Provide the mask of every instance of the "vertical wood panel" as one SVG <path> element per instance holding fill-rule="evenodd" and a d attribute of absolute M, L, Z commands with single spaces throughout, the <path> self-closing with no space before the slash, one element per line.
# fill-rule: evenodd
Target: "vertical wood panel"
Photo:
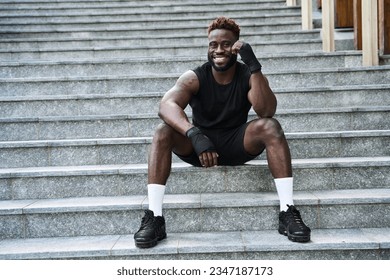
<path fill-rule="evenodd" d="M 361 6 L 361 0 L 354 0 L 353 6 L 354 12 L 354 45 L 356 50 L 362 50 L 362 30 L 361 13 L 362 15 Z"/>
<path fill-rule="evenodd" d="M 354 0 L 335 0 L 335 27 L 338 28 L 342 28 L 353 27 L 354 23 L 354 15 L 353 4 Z"/>
<path fill-rule="evenodd" d="M 335 51 L 334 32 L 334 0 L 328 0 L 323 2 L 322 3 L 322 30 L 323 50 L 326 52 L 331 52 Z"/>
<path fill-rule="evenodd" d="M 362 1 L 362 42 L 363 64 L 365 66 L 373 66 L 379 64 L 378 47 L 378 2 L 375 0 L 373 1 Z"/>
<path fill-rule="evenodd" d="M 390 0 L 380 0 L 379 3 L 379 44 L 380 54 L 390 54 Z"/>

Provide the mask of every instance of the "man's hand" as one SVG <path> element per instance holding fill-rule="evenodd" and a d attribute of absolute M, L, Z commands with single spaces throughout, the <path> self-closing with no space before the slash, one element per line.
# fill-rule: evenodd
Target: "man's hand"
<path fill-rule="evenodd" d="M 238 55 L 241 48 L 244 43 L 244 42 L 239 40 L 235 42 L 232 47 L 232 53 L 236 55 Z"/>
<path fill-rule="evenodd" d="M 203 167 L 211 167 L 217 165 L 217 161 L 218 155 L 216 152 L 215 146 L 214 145 L 208 137 L 202 133 L 200 129 L 196 127 L 193 127 L 187 131 L 186 134 L 189 139 L 190 139 L 194 149 L 199 158 L 200 162 Z"/>
<path fill-rule="evenodd" d="M 200 162 L 203 167 L 210 167 L 217 166 L 218 164 L 218 155 L 215 151 L 213 152 L 203 152 L 199 157 Z"/>
<path fill-rule="evenodd" d="M 239 54 L 242 60 L 249 68 L 252 74 L 253 73 L 261 70 L 262 67 L 260 63 L 257 59 L 250 44 L 247 43 L 242 41 L 236 41 L 232 47 L 232 53 L 235 54 Z"/>

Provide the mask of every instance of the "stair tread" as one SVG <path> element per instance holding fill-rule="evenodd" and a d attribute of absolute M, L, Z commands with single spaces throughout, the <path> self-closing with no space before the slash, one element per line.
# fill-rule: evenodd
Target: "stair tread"
<path fill-rule="evenodd" d="M 130 62 L 150 62 L 159 61 L 168 62 L 191 61 L 205 61 L 204 56 L 170 56 L 168 57 L 137 57 L 115 58 L 100 58 L 86 59 L 80 58 L 77 60 L 70 60 L 62 59 L 42 61 L 43 60 L 24 60 L 22 59 L 18 61 L 0 61 L 0 66 L 4 67 L 9 66 L 36 65 L 46 65 L 79 64 L 110 64 Z M 263 59 L 270 58 L 274 59 L 293 58 L 301 59 L 307 57 L 316 57 L 320 58 L 325 57 L 350 57 L 361 56 L 361 52 L 357 51 L 341 51 L 329 53 L 324 53 L 320 51 L 308 51 L 303 53 L 298 52 L 276 53 L 261 53 L 257 54 L 258 59 L 265 58 Z M 78 40 L 76 37 L 74 40 Z M 35 42 L 35 39 L 31 40 Z"/>
<path fill-rule="evenodd" d="M 169 78 L 177 78 L 183 73 L 169 73 L 165 74 L 151 74 L 129 75 L 107 75 L 85 76 L 70 76 L 48 77 L 34 77 L 12 78 L 0 78 L 0 82 L 18 83 L 23 82 L 43 82 L 62 81 L 66 82 L 77 81 L 87 81 L 110 80 L 140 79 L 151 79 L 156 78 L 160 79 Z M 313 74 L 336 73 L 347 73 L 374 72 L 381 71 L 385 72 L 390 71 L 390 65 L 386 65 L 382 66 L 363 67 L 335 68 L 324 68 L 284 70 L 268 72 L 264 71 L 264 74 L 269 75 L 278 75 Z M 326 85 L 325 88 L 336 86 L 337 87 L 343 85 Z M 289 89 L 289 87 L 285 87 L 282 89 Z M 358 84 L 352 84 L 356 86 L 360 84 Z"/>
<path fill-rule="evenodd" d="M 0 118 L 0 122 L 29 122 L 33 121 L 48 122 L 71 121 L 96 120 L 110 120 L 143 119 L 148 119 L 150 118 L 155 119 L 159 117 L 155 113 L 142 113 L 138 114 L 122 114 L 118 115 L 114 114 L 106 115 L 84 115 L 62 116 L 48 116 L 26 117 L 12 117 Z M 379 106 L 375 105 L 375 106 L 333 107 L 311 108 L 289 109 L 281 109 L 277 110 L 276 115 L 309 114 L 343 113 L 354 112 L 386 112 L 390 110 L 390 106 Z M 254 112 L 252 110 L 249 112 L 249 116 L 254 116 Z M 188 116 L 190 117 L 192 113 L 188 112 Z M 323 133 L 321 130 L 319 133 Z"/>
<path fill-rule="evenodd" d="M 145 195 L 134 195 L 132 196 L 98 197 L 80 197 L 70 198 L 0 201 L 0 214 L 5 215 L 54 213 L 93 212 L 137 210 L 147 207 L 147 200 Z M 276 192 L 248 192 L 244 193 L 220 193 L 176 194 L 166 194 L 164 198 L 164 209 L 190 209 L 252 207 L 276 206 L 279 205 L 279 200 Z M 310 205 L 314 206 L 329 205 L 345 205 L 390 203 L 390 188 L 382 188 L 378 189 L 360 189 L 338 190 L 294 191 L 294 200 L 297 205 Z"/>
<path fill-rule="evenodd" d="M 37 140 L 15 141 L 0 141 L 0 148 L 29 147 L 75 146 L 107 145 L 134 144 L 150 144 L 153 136 L 147 136 L 145 137 L 131 137 L 109 138 L 68 139 L 52 140 Z M 285 132 L 287 139 L 299 139 L 336 138 L 370 137 L 373 136 L 390 136 L 390 130 L 364 130 L 342 131 L 307 132 Z"/>
<path fill-rule="evenodd" d="M 136 92 L 135 93 L 129 92 L 127 93 L 91 94 L 82 94 L 52 95 L 17 96 L 0 96 L 0 102 L 32 101 L 68 100 L 99 99 L 128 98 L 149 98 L 156 97 L 161 98 L 165 92 L 142 92 L 144 93 Z M 363 90 L 390 89 L 390 84 L 368 84 L 366 85 L 351 85 L 329 86 L 320 87 L 290 88 L 274 88 L 273 91 L 276 94 L 291 94 L 304 92 L 306 94 L 315 93 L 325 91 L 339 91 L 343 90 L 348 91 Z M 308 107 L 303 109 L 301 108 L 298 110 L 311 110 L 312 108 Z M 365 107 L 370 108 L 373 106 L 366 106 L 362 105 L 359 107 Z M 389 107 L 383 104 L 380 106 L 375 107 Z M 321 107 L 325 109 L 335 110 L 331 108 Z M 346 108 L 340 106 L 337 108 Z M 356 106 L 352 107 L 356 109 Z M 112 115 L 116 114 L 109 114 Z"/>
<path fill-rule="evenodd" d="M 283 251 L 287 252 L 302 251 L 309 251 L 354 250 L 374 250 L 390 248 L 390 228 L 373 228 L 353 229 L 316 229 L 312 231 L 311 243 L 293 243 L 284 236 L 278 234 L 276 230 L 224 232 L 200 232 L 178 233 L 168 233 L 168 238 L 160 242 L 158 246 L 146 250 L 135 247 L 133 235 L 118 235 L 90 236 L 20 239 L 12 239 L 0 241 L 0 259 L 29 259 L 54 258 L 110 257 L 131 256 L 138 257 L 152 255 L 170 255 L 177 258 L 181 254 L 230 253 Z"/>
<path fill-rule="evenodd" d="M 142 164 L 124 164 L 102 165 L 65 166 L 30 167 L 22 168 L 4 168 L 0 169 L 0 178 L 23 177 L 59 176 L 79 175 L 110 174 L 143 173 L 147 171 L 147 163 Z M 297 159 L 293 159 L 292 162 L 294 168 L 299 168 L 312 167 L 310 168 L 335 167 L 386 166 L 390 166 L 390 156 L 381 156 L 379 157 L 351 157 L 329 158 L 319 158 Z M 267 166 L 267 162 L 264 160 L 253 160 L 242 166 L 230 167 L 217 167 L 214 169 L 245 168 L 256 168 L 259 166 Z M 183 162 L 172 163 L 172 172 L 183 170 L 190 172 L 192 170 L 203 170 Z"/>

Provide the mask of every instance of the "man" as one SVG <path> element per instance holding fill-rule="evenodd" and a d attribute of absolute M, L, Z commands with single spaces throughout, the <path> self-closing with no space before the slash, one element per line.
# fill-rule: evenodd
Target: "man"
<path fill-rule="evenodd" d="M 162 212 L 163 197 L 165 192 L 165 185 L 170 174 L 172 158 L 172 152 L 184 161 L 196 166 L 207 168 L 218 165 L 240 165 L 257 157 L 266 147 L 268 166 L 274 179 L 280 203 L 279 226 L 279 233 L 287 236 L 292 241 L 309 242 L 311 230 L 303 222 L 299 212 L 293 205 L 293 182 L 290 151 L 281 126 L 274 118 L 277 103 L 276 98 L 261 70 L 261 66 L 249 44 L 239 40 L 240 27 L 231 19 L 220 17 L 211 22 L 208 28 L 208 62 L 192 71 L 188 71 L 181 75 L 174 86 L 165 94 L 160 103 L 159 116 L 165 122 L 157 128 L 152 142 L 148 165 L 148 191 L 149 209 L 145 211 L 139 231 L 134 236 L 136 247 L 148 248 L 156 245 L 158 241 L 166 238 L 165 221 Z M 259 117 L 247 123 L 248 112 L 251 106 Z M 191 106 L 193 112 L 191 124 L 184 111 L 187 105 Z M 237 54 L 239 54 L 243 63 L 237 62 Z"/>

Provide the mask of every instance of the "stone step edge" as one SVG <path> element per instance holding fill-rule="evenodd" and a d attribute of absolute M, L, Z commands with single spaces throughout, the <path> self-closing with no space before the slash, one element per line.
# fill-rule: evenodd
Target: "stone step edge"
<path fill-rule="evenodd" d="M 102 99 L 125 98 L 154 98 L 156 97 L 161 98 L 166 92 L 136 92 L 134 93 L 117 93 L 101 94 L 97 93 L 93 94 L 79 94 L 57 95 L 45 95 L 23 96 L 0 96 L 0 102 L 13 102 L 38 101 L 48 101 L 71 100 L 79 100 Z M 324 91 L 346 91 L 369 90 L 375 90 L 388 89 L 390 88 L 390 84 L 369 84 L 365 85 L 352 85 L 330 86 L 325 87 L 285 88 L 273 88 L 273 92 L 278 95 L 279 94 L 283 94 L 306 93 L 304 94 L 316 93 Z"/>
<path fill-rule="evenodd" d="M 161 44 L 157 47 L 153 46 L 152 47 L 140 45 L 125 46 L 99 47 L 90 47 L 56 48 L 28 48 L 24 49 L 4 50 L 0 50 L 0 54 L 3 53 L 7 54 L 10 53 L 14 54 L 25 53 L 45 53 L 68 52 L 72 52 L 77 51 L 81 52 L 92 51 L 96 52 L 101 51 L 101 52 L 108 51 L 140 50 L 145 50 L 158 49 L 162 50 L 167 49 L 178 48 L 177 44 L 173 41 L 172 44 Z M 322 42 L 320 38 L 316 39 L 298 39 L 266 41 L 267 42 L 255 43 L 251 44 L 252 47 L 269 45 L 286 45 L 303 44 L 320 43 Z M 180 48 L 205 48 L 206 44 L 189 44 L 187 45 L 181 45 Z"/>
<path fill-rule="evenodd" d="M 125 28 L 113 27 L 108 27 L 100 29 L 96 27 L 74 27 L 48 28 L 40 27 L 33 30 L 29 29 L 28 30 L 18 29 L 14 29 L 0 28 L 0 33 L 37 33 L 48 32 L 52 33 L 73 32 L 79 32 L 114 31 L 129 31 Z M 196 29 L 203 30 L 207 29 L 207 23 L 200 23 L 198 24 L 188 24 L 181 26 L 176 25 L 155 27 L 140 27 L 132 29 L 132 31 L 153 31 L 158 32 L 158 30 L 172 30 L 172 32 L 175 30 L 189 30 Z M 289 21 L 265 23 L 246 23 L 240 24 L 240 27 L 244 29 L 247 28 L 259 27 L 282 26 L 289 26 L 294 25 L 301 26 L 301 20 L 291 20 Z"/>
<path fill-rule="evenodd" d="M 183 73 L 171 73 L 167 74 L 159 74 L 137 75 L 116 75 L 88 76 L 74 76 L 52 77 L 45 77 L 23 78 L 0 78 L 0 83 L 9 83 L 34 82 L 38 83 L 45 82 L 58 82 L 62 81 L 66 82 L 79 81 L 88 81 L 111 80 L 125 80 L 140 79 L 144 80 L 149 79 L 162 79 L 177 78 Z M 360 67 L 346 67 L 332 68 L 310 69 L 287 70 L 275 71 L 269 71 L 271 72 L 262 71 L 266 75 L 294 75 L 298 74 L 302 75 L 307 74 L 315 74 L 336 73 L 340 74 L 344 73 L 365 72 L 390 71 L 390 65 L 380 65 L 382 66 Z"/>
<path fill-rule="evenodd" d="M 83 24 L 122 23 L 151 23 L 162 22 L 169 25 L 171 21 L 175 22 L 180 21 L 186 22 L 191 21 L 211 21 L 216 17 L 208 16 L 196 16 L 190 15 L 172 18 L 164 13 L 162 13 L 158 18 L 152 17 L 117 19 L 113 14 L 110 18 L 104 19 L 91 19 L 89 14 L 84 15 L 85 19 L 78 19 L 76 20 L 72 19 L 73 16 L 64 15 L 60 16 L 51 16 L 50 14 L 40 15 L 33 14 L 27 15 L 0 15 L 0 19 L 5 18 L 9 19 L 11 18 L 24 19 L 24 22 L 12 22 L 15 24 L 23 26 L 24 25 L 58 25 L 62 24 L 66 25 L 71 24 Z M 282 18 L 301 17 L 300 11 L 293 11 L 293 12 L 285 14 L 272 13 L 255 15 L 235 16 L 234 18 L 238 23 L 240 20 L 257 19 L 266 19 L 270 20 Z M 46 20 L 45 19 L 54 17 L 65 18 L 67 19 Z M 25 19 L 39 18 L 43 21 L 29 21 Z M 7 22 L 0 22 L 0 26 L 11 24 Z M 122 17 L 126 15 L 122 13 L 115 16 Z M 105 14 L 100 16 L 108 17 Z M 131 16 L 130 11 L 127 16 Z M 82 17 L 81 15 L 76 17 Z"/>
<path fill-rule="evenodd" d="M 22 1 L 8 1 L 2 2 L 2 4 L 13 5 L 17 6 L 13 9 L 20 10 L 26 9 L 17 5 L 32 5 L 40 9 L 57 9 L 59 8 L 64 9 L 72 7 L 66 4 L 73 3 L 83 4 L 79 8 L 95 7 L 105 9 L 103 8 L 116 7 L 139 7 L 143 8 L 158 7 L 190 6 L 202 6 L 235 4 L 238 2 L 230 0 L 226 1 L 213 1 L 212 3 L 204 1 L 190 2 L 192 1 L 180 1 L 180 3 L 176 3 L 172 1 L 140 1 L 136 2 L 132 1 L 73 1 L 55 1 L 51 2 L 39 1 L 34 2 Z M 284 2 L 280 0 L 268 0 L 266 1 L 260 1 L 260 4 L 270 3 L 281 6 Z M 253 1 L 242 1 L 237 1 L 241 4 L 253 4 Z M 99 4 L 95 6 L 87 6 L 91 4 L 95 4 Z M 12 9 L 14 8 L 6 8 L 6 10 Z M 49 7 L 46 5 L 49 4 Z M 143 2 L 147 2 L 146 4 Z"/>
<path fill-rule="evenodd" d="M 94 120 L 98 121 L 111 120 L 131 120 L 154 119 L 158 119 L 157 113 L 152 113 L 146 114 L 108 115 L 90 115 L 68 116 L 52 116 L 30 117 L 18 117 L 0 118 L 0 123 L 13 123 L 18 122 L 22 123 L 29 122 L 45 122 L 78 121 L 89 121 Z M 390 106 L 368 106 L 364 107 L 340 107 L 318 108 L 290 109 L 283 109 L 277 110 L 275 116 L 298 114 L 318 114 L 341 113 L 371 112 L 386 112 L 390 111 Z M 255 117 L 255 112 L 251 109 L 249 113 L 249 117 Z M 191 112 L 187 112 L 188 117 L 191 118 L 192 116 Z"/>
<path fill-rule="evenodd" d="M 108 165 L 63 166 L 34 167 L 20 168 L 4 168 L 0 169 L 0 179 L 32 178 L 47 177 L 85 176 L 106 175 L 137 174 L 143 174 L 147 173 L 147 163 L 143 164 L 130 164 Z M 298 159 L 292 159 L 292 165 L 294 169 L 304 169 L 309 168 L 313 169 L 332 168 L 379 167 L 390 167 L 390 156 L 383 156 L 381 157 L 354 157 L 332 158 L 320 158 Z M 229 170 L 246 169 L 256 169 L 263 168 L 268 170 L 268 165 L 266 160 L 253 160 L 244 165 L 231 167 L 227 166 L 219 166 L 212 169 L 216 172 L 220 171 L 229 172 Z M 210 169 L 201 169 L 182 162 L 172 163 L 172 172 L 178 173 L 182 172 L 186 173 L 196 171 L 210 172 Z"/>
<path fill-rule="evenodd" d="M 294 254 L 290 258 L 289 253 L 304 251 L 308 254 L 315 251 L 341 251 L 390 250 L 390 228 L 353 228 L 351 229 L 316 229 L 312 231 L 311 242 L 305 243 L 297 243 L 289 241 L 285 236 L 278 234 L 277 230 L 249 231 L 168 233 L 168 238 L 159 242 L 158 246 L 148 249 L 140 249 L 135 246 L 133 235 L 111 235 L 67 237 L 20 239 L 11 239 L 0 241 L 0 259 L 7 260 L 25 259 L 100 258 L 132 257 L 136 259 L 140 258 L 163 258 L 167 256 L 174 259 L 183 257 L 191 259 L 198 254 L 209 254 L 226 253 L 234 258 L 236 253 L 248 254 L 258 252 L 262 253 L 277 252 L 282 253 L 285 259 L 294 258 Z M 350 260 L 357 257 L 349 255 Z"/>
<path fill-rule="evenodd" d="M 156 39 L 154 40 L 162 39 L 166 40 L 167 39 L 173 40 L 180 39 L 199 39 L 197 40 L 205 39 L 205 34 L 195 35 L 197 34 L 191 35 L 187 34 L 179 35 L 175 34 L 164 36 L 160 34 L 144 34 L 137 36 L 130 36 L 126 35 L 122 36 L 109 36 L 99 37 L 95 36 L 83 37 L 77 38 L 79 37 L 49 38 L 43 38 L 39 37 L 33 38 L 29 37 L 23 38 L 0 38 L 0 44 L 5 43 L 12 43 L 16 44 L 23 43 L 34 43 L 34 44 L 43 42 L 48 43 L 76 42 L 77 43 L 97 41 L 98 42 L 106 41 L 131 40 L 141 40 Z M 318 29 L 314 29 L 312 30 L 293 30 L 271 31 L 267 31 L 251 32 L 241 33 L 241 38 L 245 39 L 251 36 L 278 36 L 303 35 L 314 34 L 319 36 L 320 30 Z M 340 50 L 341 52 L 346 50 Z M 349 51 L 355 51 L 354 49 Z M 336 54 L 334 53 L 328 53 L 331 54 Z"/>
<path fill-rule="evenodd" d="M 0 216 L 17 215 L 22 215 L 58 213 L 124 211 L 134 211 L 148 208 L 148 203 L 146 195 L 131 195 L 133 196 L 80 197 L 52 199 L 12 200 L 6 200 L 0 201 Z M 209 193 L 187 194 L 165 194 L 163 208 L 166 209 L 197 209 L 220 208 L 264 207 L 275 206 L 279 206 L 279 201 L 276 191 L 274 192 L 265 192 Z M 377 189 L 360 189 L 313 191 L 294 191 L 294 201 L 297 206 L 308 206 L 319 207 L 329 205 L 348 205 L 371 204 L 390 204 L 390 187 Z"/>
<path fill-rule="evenodd" d="M 110 138 L 73 139 L 47 140 L 36 140 L 14 141 L 0 141 L 0 149 L 17 148 L 27 148 L 50 147 L 59 147 L 82 146 L 116 145 L 126 145 L 147 144 L 151 144 L 153 138 L 152 137 L 132 137 Z M 352 131 L 337 131 L 315 132 L 286 132 L 285 135 L 288 140 L 301 139 L 314 139 L 337 138 L 353 138 L 376 137 L 390 137 L 390 130 L 354 130 Z"/>
<path fill-rule="evenodd" d="M 18 12 L 35 10 L 47 12 L 43 15 L 49 16 L 58 15 L 84 15 L 83 11 L 94 10 L 105 10 L 111 8 L 116 9 L 123 8 L 143 8 L 146 10 L 154 6 L 149 5 L 141 5 L 135 6 L 131 4 L 126 4 L 123 6 L 101 6 L 93 7 L 89 6 L 77 7 L 54 7 L 56 6 L 49 7 L 45 6 L 41 7 L 25 8 L 16 7 L 2 8 L 3 11 L 7 11 L 9 16 L 18 15 Z M 161 8 L 172 8 L 169 13 L 176 12 L 176 13 L 191 12 L 201 12 L 197 9 L 188 10 L 188 8 L 203 6 L 212 7 L 207 10 L 210 11 L 220 11 L 222 5 L 233 4 L 233 8 L 223 8 L 223 12 L 230 11 L 253 11 L 254 7 L 239 7 L 243 4 L 253 4 L 253 1 L 249 1 L 239 2 L 240 6 L 237 7 L 237 1 L 232 1 L 224 2 L 226 1 L 216 2 L 214 1 L 210 3 L 210 1 L 206 2 L 185 2 L 179 1 L 182 3 L 176 4 L 168 4 L 155 6 Z M 256 10 L 262 11 L 265 10 L 300 10 L 299 6 L 292 7 L 283 5 L 283 1 L 279 1 L 272 5 L 265 5 L 259 6 Z M 168 13 L 168 12 L 154 11 L 146 11 L 143 13 L 151 14 L 151 13 L 155 14 Z M 174 10 L 175 6 L 187 7 L 187 10 Z M 91 15 L 103 15 L 108 13 L 106 13 L 96 11 Z M 68 13 L 60 13 L 55 10 L 64 10 Z M 71 10 L 79 10 L 76 12 L 71 12 Z M 110 14 L 116 14 L 111 12 Z M 271 3 L 270 1 L 266 1 Z"/>
<path fill-rule="evenodd" d="M 199 61 L 206 62 L 206 58 L 202 55 L 197 56 L 179 56 L 157 57 L 152 57 L 148 56 L 142 57 L 120 58 L 96 58 L 88 59 L 68 60 L 35 60 L 5 61 L 0 61 L 0 66 L 2 67 L 33 66 L 47 66 L 64 65 L 68 64 L 72 65 L 105 64 L 139 63 L 166 62 L 183 62 L 193 61 L 198 63 Z M 361 51 L 349 50 L 326 53 L 319 51 L 292 52 L 276 53 L 261 53 L 257 55 L 257 59 L 283 59 L 292 58 L 301 59 L 311 57 L 322 58 L 341 57 L 345 56 L 348 57 L 359 57 L 362 55 Z"/>

